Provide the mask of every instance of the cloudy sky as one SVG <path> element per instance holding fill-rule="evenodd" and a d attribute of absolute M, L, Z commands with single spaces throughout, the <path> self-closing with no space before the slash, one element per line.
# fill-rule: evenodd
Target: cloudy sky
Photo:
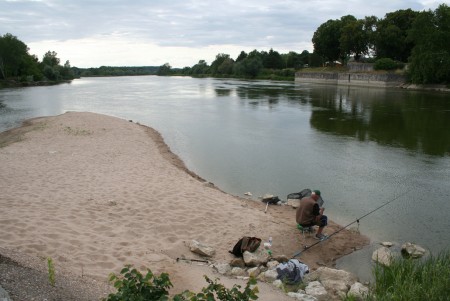
<path fill-rule="evenodd" d="M 337 19 L 349 13 L 357 18 L 374 15 L 380 18 L 387 13 L 409 8 L 417 11 L 435 9 L 441 2 L 450 5 L 450 0 L 373 0 L 222 0 L 218 1 L 194 0 L 47 0 L 0 0 L 0 35 L 11 33 L 30 47 L 30 53 L 42 58 L 43 54 L 49 50 L 56 51 L 63 64 L 68 59 L 72 66 L 83 67 L 116 66 L 157 66 L 167 63 L 174 67 L 192 66 L 203 58 L 210 64 L 218 53 L 226 53 L 235 59 L 242 50 L 248 52 L 255 49 L 268 51 L 272 48 L 280 53 L 309 51 L 313 50 L 311 39 L 318 26 L 330 19 Z"/>

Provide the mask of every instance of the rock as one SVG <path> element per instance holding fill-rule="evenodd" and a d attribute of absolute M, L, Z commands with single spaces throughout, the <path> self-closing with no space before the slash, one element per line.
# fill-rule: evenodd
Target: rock
<path fill-rule="evenodd" d="M 261 271 L 259 267 L 254 267 L 249 269 L 248 268 L 247 272 L 250 277 L 252 277 L 256 278 L 261 272 Z"/>
<path fill-rule="evenodd" d="M 250 192 L 245 192 L 244 195 L 248 196 L 252 196 L 252 193 Z"/>
<path fill-rule="evenodd" d="M 420 258 L 424 256 L 426 252 L 426 250 L 420 246 L 412 243 L 406 243 L 402 245 L 402 247 L 401 251 L 402 255 L 408 258 L 414 258 L 412 259 Z"/>
<path fill-rule="evenodd" d="M 290 297 L 297 299 L 295 300 L 306 301 L 317 301 L 318 299 L 310 295 L 305 294 L 301 293 L 289 292 L 287 295 Z"/>
<path fill-rule="evenodd" d="M 357 278 L 352 274 L 346 271 L 342 270 L 334 269 L 326 267 L 320 267 L 308 276 L 304 281 L 319 281 L 329 294 L 329 297 L 334 296 L 336 297 L 345 296 L 352 284 L 356 282 Z"/>
<path fill-rule="evenodd" d="M 390 248 L 388 247 L 392 247 L 394 244 L 395 243 L 389 242 L 381 242 L 381 245 Z"/>
<path fill-rule="evenodd" d="M 361 301 L 365 299 L 368 296 L 369 292 L 369 288 L 365 286 L 359 282 L 355 282 L 351 287 L 347 295 L 348 296 L 353 296 L 356 300 Z"/>
<path fill-rule="evenodd" d="M 327 292 L 323 285 L 318 281 L 313 281 L 312 283 L 311 281 L 305 289 L 306 294 L 314 297 L 318 300 L 321 301 L 325 301 L 330 299 L 330 297 Z"/>
<path fill-rule="evenodd" d="M 381 247 L 373 252 L 372 256 L 372 260 L 386 266 L 390 266 L 391 262 L 393 258 L 393 254 L 392 254 L 391 250 L 386 247 Z"/>
<path fill-rule="evenodd" d="M 191 252 L 204 256 L 211 257 L 215 254 L 215 250 L 214 249 L 199 242 L 195 240 L 192 240 L 190 243 L 189 247 Z"/>
<path fill-rule="evenodd" d="M 299 207 L 300 205 L 300 200 L 298 199 L 288 199 L 287 201 L 287 205 L 293 207 L 295 209 Z"/>
<path fill-rule="evenodd" d="M 235 258 L 230 261 L 230 266 L 232 267 L 236 267 L 245 268 L 245 263 L 243 259 L 244 258 Z"/>
<path fill-rule="evenodd" d="M 275 269 L 279 264 L 279 262 L 275 260 L 270 260 L 266 265 L 268 269 Z"/>
<path fill-rule="evenodd" d="M 238 267 L 235 267 L 231 269 L 231 274 L 234 276 L 246 276 L 248 275 L 246 270 Z"/>
<path fill-rule="evenodd" d="M 243 255 L 243 258 L 246 266 L 251 267 L 258 266 L 264 264 L 265 264 L 269 261 L 270 257 L 270 256 L 267 251 L 262 248 L 258 248 L 255 252 L 251 252 L 245 251 Z"/>
<path fill-rule="evenodd" d="M 353 274 L 343 270 L 334 269 L 326 267 L 320 267 L 313 273 L 318 274 L 318 280 L 323 283 L 329 281 L 339 281 L 343 282 L 349 287 L 354 283 L 356 282 L 357 278 Z"/>
<path fill-rule="evenodd" d="M 284 287 L 284 285 L 282 281 L 278 279 L 276 280 L 272 283 L 275 287 L 276 287 L 280 289 L 283 289 Z"/>
<path fill-rule="evenodd" d="M 217 271 L 219 273 L 223 275 L 228 275 L 230 274 L 232 269 L 230 265 L 227 263 L 222 263 L 220 264 L 214 265 L 214 267 Z"/>
<path fill-rule="evenodd" d="M 12 301 L 8 293 L 9 292 L 6 292 L 0 285 L 0 301 Z"/>
<path fill-rule="evenodd" d="M 276 270 L 267 270 L 264 274 L 263 272 L 265 281 L 269 282 L 273 282 L 278 279 L 278 274 Z"/>

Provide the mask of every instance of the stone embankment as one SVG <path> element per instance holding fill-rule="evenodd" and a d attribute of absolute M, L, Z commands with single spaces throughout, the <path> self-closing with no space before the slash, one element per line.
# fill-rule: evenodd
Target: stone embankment
<path fill-rule="evenodd" d="M 390 72 L 386 73 L 374 73 L 374 69 L 373 64 L 365 63 L 352 62 L 347 64 L 347 71 L 331 72 L 297 72 L 295 75 L 295 81 L 301 83 L 337 84 L 338 85 L 357 86 L 380 87 L 402 87 L 406 82 L 406 76 Z"/>
<path fill-rule="evenodd" d="M 295 81 L 301 83 L 308 83 L 331 84 L 355 86 L 385 87 L 399 87 L 405 84 L 406 78 L 402 75 L 391 73 L 384 73 L 380 74 L 374 73 L 364 73 L 342 72 L 297 72 L 295 76 Z"/>

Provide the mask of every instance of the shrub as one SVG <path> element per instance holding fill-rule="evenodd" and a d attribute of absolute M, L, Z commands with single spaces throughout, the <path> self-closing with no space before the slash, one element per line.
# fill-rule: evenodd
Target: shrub
<path fill-rule="evenodd" d="M 130 266 L 126 266 L 121 271 L 119 276 L 112 274 L 110 276 L 110 282 L 112 282 L 117 290 L 117 293 L 109 295 L 105 301 L 169 301 L 169 295 L 168 289 L 173 286 L 169 279 L 169 275 L 163 272 L 160 276 L 156 276 L 148 269 L 145 277 L 138 271 Z M 240 286 L 236 285 L 231 289 L 227 289 L 224 285 L 220 284 L 217 279 L 213 281 L 206 276 L 205 279 L 210 284 L 199 293 L 195 293 L 188 290 L 174 296 L 172 301 L 213 301 L 217 300 L 230 301 L 246 301 L 258 299 L 258 287 L 253 287 L 256 283 L 256 279 L 250 278 L 243 291 L 240 291 Z"/>
<path fill-rule="evenodd" d="M 117 293 L 109 295 L 106 301 L 164 301 L 168 300 L 168 290 L 172 285 L 167 274 L 163 273 L 159 276 L 154 276 L 150 270 L 147 270 L 145 277 L 138 271 L 130 266 L 126 266 L 121 271 L 121 276 L 111 274 L 109 279 L 117 290 Z"/>
<path fill-rule="evenodd" d="M 395 61 L 389 58 L 382 58 L 375 61 L 374 68 L 376 70 L 391 70 L 402 69 L 404 68 L 404 64 L 400 62 Z"/>

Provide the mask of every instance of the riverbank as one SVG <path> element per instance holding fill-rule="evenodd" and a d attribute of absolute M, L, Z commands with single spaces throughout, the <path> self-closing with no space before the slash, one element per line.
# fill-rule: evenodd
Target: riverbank
<path fill-rule="evenodd" d="M 232 196 L 223 192 L 186 169 L 182 161 L 171 152 L 160 135 L 152 129 L 129 121 L 97 114 L 71 112 L 59 116 L 32 119 L 19 128 L 0 133 L 0 147 L 1 181 L 0 246 L 15 256 L 14 261 L 24 266 L 30 256 L 45 271 L 48 257 L 53 259 L 57 273 L 91 281 L 96 286 L 106 284 L 110 272 L 118 273 L 125 264 L 131 264 L 142 270 L 149 268 L 155 273 L 168 272 L 175 287 L 170 292 L 177 293 L 186 289 L 198 291 L 206 285 L 203 274 L 213 279 L 217 277 L 229 288 L 235 283 L 244 286 L 245 281 L 216 274 L 207 266 L 179 263 L 176 259 L 180 257 L 199 258 L 189 250 L 187 244 L 193 239 L 211 246 L 216 251 L 210 262 L 228 262 L 234 257 L 228 252 L 242 235 L 260 237 L 264 240 L 273 236 L 273 254 L 289 256 L 316 241 L 311 237 L 303 237 L 295 227 L 295 210 L 288 206 L 271 206 L 264 214 L 265 204 Z M 368 244 L 368 239 L 355 232 L 345 230 L 300 257 L 312 270 L 322 265 L 333 267 L 336 259 Z M 265 283 L 258 283 L 260 300 L 288 300 L 284 293 Z M 326 231 L 330 233 L 340 228 L 331 222 Z M 20 299 L 18 291 L 9 291 L 13 300 Z M 0 285 L 8 291 L 8 282 L 2 276 Z M 23 285 L 28 284 L 25 274 Z M 101 290 L 99 297 L 105 296 Z"/>
<path fill-rule="evenodd" d="M 70 83 L 72 80 L 49 81 L 26 81 L 6 80 L 0 80 L 0 89 L 3 88 L 15 88 L 22 87 L 43 86 L 48 86 L 60 84 L 65 83 Z"/>

